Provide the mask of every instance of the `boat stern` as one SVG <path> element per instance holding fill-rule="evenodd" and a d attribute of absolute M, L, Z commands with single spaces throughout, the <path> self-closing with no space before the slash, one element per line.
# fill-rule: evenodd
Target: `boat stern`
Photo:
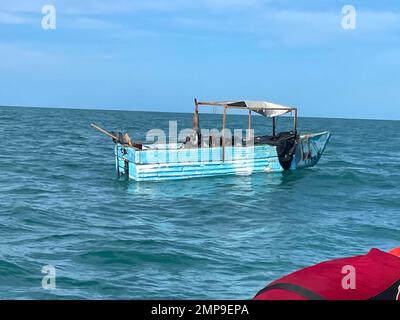
<path fill-rule="evenodd" d="M 135 179 L 136 175 L 136 171 L 135 156 L 136 152 L 134 148 L 121 145 L 118 142 L 115 146 L 115 164 L 117 172 L 119 177 L 125 177 L 126 179 L 133 178 Z"/>
<path fill-rule="evenodd" d="M 332 134 L 328 131 L 312 134 L 308 134 L 300 135 L 300 137 L 296 147 L 295 156 L 294 162 L 295 162 L 295 168 L 311 167 L 317 164 L 321 157 L 330 139 L 331 135 Z"/>

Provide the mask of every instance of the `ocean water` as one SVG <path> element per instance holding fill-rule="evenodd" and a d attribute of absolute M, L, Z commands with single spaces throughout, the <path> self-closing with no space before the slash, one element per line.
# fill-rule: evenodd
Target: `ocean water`
<path fill-rule="evenodd" d="M 135 140 L 142 139 L 150 128 L 168 128 L 168 120 L 177 120 L 180 128 L 191 126 L 191 114 L 0 107 L 0 299 L 39 299 L 225 299 L 250 298 L 267 283 L 292 271 L 324 260 L 366 253 L 372 246 L 386 250 L 400 245 L 400 121 L 341 120 L 337 119 L 299 118 L 300 132 L 331 130 L 332 138 L 317 167 L 291 172 L 208 178 L 167 182 L 139 183 L 118 179 L 114 167 L 113 142 L 90 127 L 90 122 L 97 122 L 111 130 L 127 130 Z M 42 289 L 42 268 L 47 264 L 56 268 L 56 290 Z M 203 126 L 219 127 L 221 115 L 205 115 L 200 119 Z M 246 117 L 234 115 L 228 118 L 228 125 L 233 128 L 246 127 Z M 255 116 L 253 123 L 258 133 L 269 130 L 265 119 Z M 280 126 L 289 125 L 289 119 L 282 119 Z"/>

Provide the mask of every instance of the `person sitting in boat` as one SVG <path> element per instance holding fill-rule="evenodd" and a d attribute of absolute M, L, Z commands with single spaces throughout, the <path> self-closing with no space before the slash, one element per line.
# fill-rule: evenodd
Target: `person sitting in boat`
<path fill-rule="evenodd" d="M 183 143 L 183 147 L 186 149 L 191 149 L 201 147 L 201 141 L 200 124 L 199 117 L 198 108 L 196 107 L 192 120 L 193 126 L 192 132 L 188 135 Z"/>
<path fill-rule="evenodd" d="M 273 282 L 257 293 L 253 299 L 258 300 L 400 300 L 400 247 L 387 253 L 377 249 L 372 249 L 368 254 L 359 256 L 328 261 L 303 269 L 283 277 Z"/>

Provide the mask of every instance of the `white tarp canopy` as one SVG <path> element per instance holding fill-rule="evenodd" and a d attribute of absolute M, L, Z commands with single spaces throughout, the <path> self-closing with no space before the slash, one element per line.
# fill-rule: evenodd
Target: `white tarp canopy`
<path fill-rule="evenodd" d="M 263 101 L 231 101 L 226 103 L 227 106 L 236 107 L 247 108 L 262 115 L 266 117 L 274 117 L 279 116 L 285 114 L 294 110 L 294 108 Z"/>

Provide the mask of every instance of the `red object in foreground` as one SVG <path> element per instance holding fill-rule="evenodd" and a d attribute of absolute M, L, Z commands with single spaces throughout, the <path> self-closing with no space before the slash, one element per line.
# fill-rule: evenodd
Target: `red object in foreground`
<path fill-rule="evenodd" d="M 271 283 L 257 294 L 254 298 L 256 300 L 400 300 L 400 258 L 394 254 L 393 249 L 391 253 L 387 253 L 377 249 L 372 249 L 368 254 L 354 257 L 338 259 L 325 262 L 297 271 Z"/>
<path fill-rule="evenodd" d="M 396 248 L 395 248 L 390 251 L 389 252 L 389 253 L 398 257 L 400 257 L 400 247 Z"/>

